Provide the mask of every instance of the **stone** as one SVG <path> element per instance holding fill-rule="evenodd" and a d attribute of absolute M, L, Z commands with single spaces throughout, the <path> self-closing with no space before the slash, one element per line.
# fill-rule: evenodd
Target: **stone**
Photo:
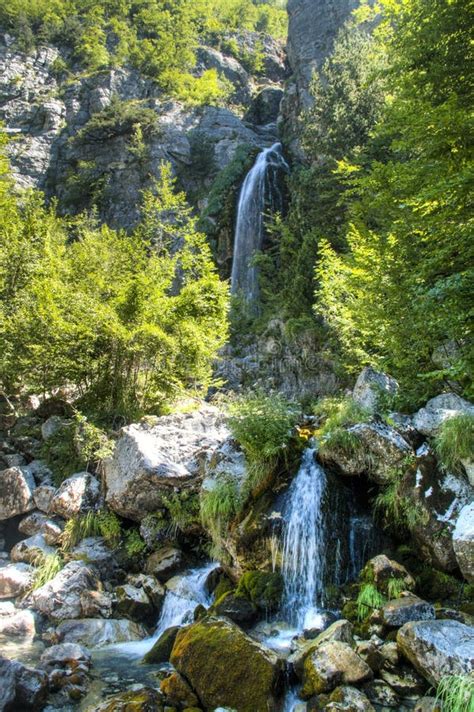
<path fill-rule="evenodd" d="M 466 505 L 460 510 L 452 536 L 454 553 L 461 572 L 465 579 L 470 583 L 474 583 L 474 502 Z"/>
<path fill-rule="evenodd" d="M 93 648 L 124 642 L 141 639 L 146 636 L 146 630 L 142 625 L 127 619 L 112 619 L 84 618 L 82 619 L 68 620 L 61 623 L 57 628 L 57 634 L 62 642 L 74 643 Z"/>
<path fill-rule="evenodd" d="M 71 559 L 75 559 L 82 560 L 95 567 L 103 580 L 111 577 L 115 571 L 118 565 L 115 553 L 111 548 L 106 545 L 105 540 L 101 537 L 87 537 L 80 542 L 77 546 L 73 548 L 69 555 Z"/>
<path fill-rule="evenodd" d="M 367 696 L 362 692 L 356 688 L 348 686 L 342 686 L 335 689 L 331 694 L 329 698 L 331 702 L 324 708 L 327 710 L 343 710 L 349 712 L 376 712 Z"/>
<path fill-rule="evenodd" d="M 474 406 L 473 404 L 454 393 L 445 393 L 429 400 L 424 407 L 419 410 L 412 418 L 414 427 L 420 432 L 429 437 L 434 437 L 438 432 L 442 424 L 447 420 L 456 416 L 465 414 L 474 415 Z"/>
<path fill-rule="evenodd" d="M 324 643 L 306 657 L 304 664 L 303 686 L 301 696 L 306 700 L 313 695 L 331 691 L 340 684 L 355 685 L 363 683 L 373 677 L 372 671 L 365 661 L 346 643 L 339 641 L 329 641 Z"/>
<path fill-rule="evenodd" d="M 407 698 L 420 695 L 427 689 L 426 681 L 415 671 L 407 666 L 401 666 L 395 669 L 382 668 L 379 674 L 382 679 L 389 685 L 392 690 L 402 698 Z"/>
<path fill-rule="evenodd" d="M 197 707 L 200 702 L 189 685 L 183 677 L 178 673 L 174 672 L 166 678 L 160 682 L 160 690 L 165 697 L 168 703 L 178 706 L 180 708 Z"/>
<path fill-rule="evenodd" d="M 413 712 L 442 712 L 442 708 L 441 703 L 437 701 L 435 697 L 427 696 L 418 699 L 413 709 Z"/>
<path fill-rule="evenodd" d="M 55 621 L 60 621 L 66 619 L 75 619 L 82 615 L 81 596 L 85 590 L 96 589 L 99 583 L 93 570 L 82 561 L 73 561 L 66 564 L 56 576 L 41 587 L 32 592 L 30 599 L 32 607 Z"/>
<path fill-rule="evenodd" d="M 129 583 L 133 586 L 143 589 L 153 605 L 155 609 L 160 610 L 166 594 L 165 589 L 154 576 L 143 574 L 139 574 L 135 575 L 131 575 L 127 577 L 127 583 Z"/>
<path fill-rule="evenodd" d="M 397 632 L 397 645 L 404 656 L 429 683 L 436 686 L 444 675 L 456 675 L 469 674 L 474 668 L 474 628 L 452 620 L 437 620 L 412 622 L 406 624 Z"/>
<path fill-rule="evenodd" d="M 435 610 L 433 605 L 423 600 L 412 594 L 412 595 L 403 596 L 397 599 L 389 601 L 382 607 L 381 612 L 382 619 L 384 624 L 391 627 L 399 627 L 411 621 L 431 620 L 435 618 Z"/>
<path fill-rule="evenodd" d="M 19 532 L 28 536 L 31 536 L 42 532 L 45 522 L 48 521 L 48 517 L 44 514 L 38 511 L 34 511 L 23 518 L 20 522 L 18 526 L 18 530 Z"/>
<path fill-rule="evenodd" d="M 33 476 L 26 471 L 18 467 L 14 467 L 0 471 L 0 521 L 9 519 L 13 517 L 33 510 L 35 506 L 33 498 L 33 494 L 36 487 Z"/>
<path fill-rule="evenodd" d="M 386 642 L 380 646 L 380 653 L 383 658 L 385 664 L 390 665 L 394 667 L 398 664 L 399 660 L 398 648 L 396 642 L 392 641 L 390 642 Z"/>
<path fill-rule="evenodd" d="M 315 639 L 298 643 L 297 649 L 288 657 L 288 664 L 292 666 L 299 678 L 302 679 L 304 674 L 304 662 L 307 657 L 323 643 L 331 641 L 338 641 L 346 643 L 352 647 L 354 646 L 353 631 L 353 627 L 351 623 L 344 618 L 333 623 L 324 631 L 318 635 Z"/>
<path fill-rule="evenodd" d="M 168 662 L 170 658 L 172 649 L 178 632 L 181 628 L 178 626 L 172 626 L 164 630 L 162 633 L 149 651 L 144 655 L 143 662 L 147 664 L 155 664 Z"/>
<path fill-rule="evenodd" d="M 51 511 L 67 519 L 93 508 L 97 503 L 100 493 L 100 485 L 96 478 L 88 472 L 82 472 L 73 475 L 63 481 L 53 498 L 51 504 Z"/>
<path fill-rule="evenodd" d="M 126 692 L 122 692 L 104 701 L 95 708 L 95 712 L 133 712 L 133 710 L 141 712 L 164 712 L 162 696 L 156 689 L 142 686 L 138 689 L 134 689 Z"/>
<path fill-rule="evenodd" d="M 113 604 L 113 597 L 111 593 L 100 591 L 93 591 L 87 590 L 82 592 L 80 599 L 82 614 L 85 618 L 93 618 L 97 617 L 108 618 L 112 618 Z"/>
<path fill-rule="evenodd" d="M 35 617 L 32 611 L 27 609 L 19 609 L 11 602 L 0 602 L 0 635 L 18 637 L 33 638 L 36 632 L 36 624 Z"/>
<path fill-rule="evenodd" d="M 405 567 L 394 560 L 390 559 L 384 554 L 380 554 L 369 560 L 365 566 L 360 576 L 363 581 L 373 581 L 378 590 L 386 595 L 388 594 L 387 584 L 392 579 L 402 580 L 404 586 L 407 591 L 411 591 L 415 589 L 415 580 Z"/>
<path fill-rule="evenodd" d="M 41 534 L 35 534 L 35 535 L 19 542 L 12 548 L 10 556 L 13 562 L 23 562 L 38 565 L 44 561 L 46 557 L 53 555 L 57 550 L 45 543 L 45 537 Z"/>
<path fill-rule="evenodd" d="M 48 694 L 48 678 L 45 672 L 27 666 L 17 661 L 12 661 L 0 656 L 0 679 L 2 683 L 0 687 L 0 710 L 8 710 L 12 712 L 16 710 L 39 710 L 43 708 Z"/>
<path fill-rule="evenodd" d="M 116 598 L 115 609 L 118 616 L 132 620 L 146 623 L 151 625 L 156 617 L 154 608 L 144 589 L 136 587 L 129 584 L 125 584 L 114 589 Z"/>
<path fill-rule="evenodd" d="M 56 491 L 56 488 L 51 485 L 40 485 L 34 490 L 33 495 L 34 502 L 36 507 L 42 512 L 49 514 L 51 508 L 51 504 Z"/>
<path fill-rule="evenodd" d="M 62 417 L 58 415 L 51 415 L 41 426 L 41 432 L 42 438 L 46 441 L 52 437 L 62 429 L 64 425 L 69 422 Z"/>
<path fill-rule="evenodd" d="M 34 574 L 34 568 L 22 562 L 17 564 L 8 564 L 5 566 L 0 566 L 0 599 L 4 599 L 15 598 L 23 594 L 32 586 Z"/>
<path fill-rule="evenodd" d="M 397 381 L 390 376 L 382 372 L 377 371 L 370 367 L 365 367 L 359 375 L 353 390 L 352 396 L 354 401 L 363 408 L 372 413 L 376 413 L 380 406 L 384 405 L 384 400 L 390 399 L 396 396 L 399 387 Z"/>
<path fill-rule="evenodd" d="M 170 660 L 174 667 L 189 682 L 205 709 L 214 709 L 220 706 L 226 706 L 237 709 L 241 712 L 264 712 L 273 706 L 280 690 L 282 665 L 276 654 L 258 643 L 244 633 L 231 621 L 209 617 L 179 630 L 172 652 Z"/>
<path fill-rule="evenodd" d="M 212 606 L 210 611 L 213 615 L 220 616 L 224 616 L 237 623 L 243 625 L 249 625 L 255 621 L 258 614 L 256 606 L 244 596 L 236 594 L 235 592 L 230 591 L 223 594 Z"/>
<path fill-rule="evenodd" d="M 43 669 L 49 672 L 57 668 L 64 668 L 69 667 L 73 669 L 81 664 L 90 669 L 92 662 L 91 653 L 83 646 L 72 643 L 63 643 L 49 647 L 42 653 L 40 662 Z"/>
<path fill-rule="evenodd" d="M 382 654 L 379 646 L 372 640 L 363 640 L 356 643 L 355 650 L 360 657 L 367 663 L 374 673 L 377 673 L 385 662 L 384 656 Z"/>
<path fill-rule="evenodd" d="M 364 684 L 363 689 L 362 687 L 364 693 L 370 701 L 372 703 L 383 709 L 387 708 L 396 710 L 400 710 L 400 699 L 391 687 L 383 680 L 379 679 L 375 679 Z"/>
<path fill-rule="evenodd" d="M 148 557 L 146 564 L 146 572 L 154 576 L 161 581 L 165 581 L 177 571 L 183 562 L 181 550 L 171 546 L 166 546 L 160 548 Z"/>
<path fill-rule="evenodd" d="M 35 459 L 26 466 L 22 468 L 23 471 L 33 477 L 38 486 L 52 486 L 53 478 L 52 472 L 44 460 Z M 32 497 L 34 497 L 36 490 L 35 490 Z M 57 488 L 53 488 L 55 492 Z"/>
<path fill-rule="evenodd" d="M 197 486 L 197 479 L 204 474 L 206 463 L 210 462 L 216 449 L 230 436 L 223 414 L 215 407 L 206 405 L 196 412 L 159 417 L 152 425 L 145 422 L 124 427 L 117 441 L 113 456 L 105 462 L 106 500 L 110 508 L 122 516 L 138 521 L 163 506 L 163 496 L 169 495 L 176 488 Z"/>

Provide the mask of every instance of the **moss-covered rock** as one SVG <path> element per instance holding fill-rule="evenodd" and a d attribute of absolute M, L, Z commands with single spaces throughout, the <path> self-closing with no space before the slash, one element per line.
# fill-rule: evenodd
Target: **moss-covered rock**
<path fill-rule="evenodd" d="M 170 659 L 176 670 L 182 674 L 191 685 L 206 709 L 212 710 L 220 706 L 227 706 L 243 712 L 268 712 L 275 709 L 275 700 L 280 690 L 282 674 L 282 663 L 275 653 L 265 648 L 249 637 L 230 621 L 210 617 L 179 630 Z"/>
<path fill-rule="evenodd" d="M 276 572 L 248 571 L 241 577 L 236 591 L 237 595 L 245 596 L 250 601 L 262 610 L 268 611 L 277 609 L 280 603 L 283 590 L 283 580 L 281 574 Z"/>
<path fill-rule="evenodd" d="M 189 707 L 194 707 L 198 704 L 198 700 L 194 692 L 184 678 L 178 672 L 174 672 L 163 680 L 160 685 L 160 690 L 165 697 L 167 702 L 174 705 Z"/>
<path fill-rule="evenodd" d="M 146 664 L 155 664 L 168 662 L 170 657 L 171 653 L 177 634 L 179 630 L 179 626 L 171 626 L 162 633 L 153 646 L 146 654 L 143 658 L 142 662 Z"/>
<path fill-rule="evenodd" d="M 151 687 L 144 687 L 140 689 L 121 693 L 106 700 L 96 708 L 96 712 L 164 712 L 163 700 L 159 692 Z"/>
<path fill-rule="evenodd" d="M 216 600 L 210 610 L 210 614 L 218 616 L 225 616 L 237 623 L 244 625 L 248 625 L 254 622 L 258 615 L 257 607 L 246 597 L 235 592 L 229 591 Z"/>
<path fill-rule="evenodd" d="M 305 659 L 304 666 L 303 687 L 300 695 L 305 699 L 309 699 L 312 695 L 329 692 L 339 685 L 357 685 L 374 677 L 372 671 L 365 661 L 346 643 L 341 641 L 328 641 L 320 646 Z"/>
<path fill-rule="evenodd" d="M 368 561 L 363 570 L 360 576 L 361 581 L 370 583 L 374 583 L 378 590 L 385 595 L 390 595 L 389 587 L 391 582 L 395 581 L 399 581 L 404 590 L 413 591 L 415 587 L 415 580 L 405 567 L 396 561 L 388 558 L 385 554 L 380 554 Z"/>

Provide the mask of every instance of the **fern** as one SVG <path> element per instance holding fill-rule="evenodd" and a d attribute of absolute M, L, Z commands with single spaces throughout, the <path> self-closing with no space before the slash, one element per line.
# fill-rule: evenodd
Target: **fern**
<path fill-rule="evenodd" d="M 374 585 L 369 583 L 362 586 L 356 601 L 357 605 L 357 617 L 360 622 L 364 621 L 373 611 L 379 608 L 386 603 L 386 599 L 377 589 Z"/>

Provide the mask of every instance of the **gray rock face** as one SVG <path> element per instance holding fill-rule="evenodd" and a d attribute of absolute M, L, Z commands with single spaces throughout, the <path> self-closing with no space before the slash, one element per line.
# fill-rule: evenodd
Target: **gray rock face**
<path fill-rule="evenodd" d="M 33 580 L 34 568 L 24 563 L 17 564 L 10 564 L 0 567 L 0 599 L 14 598 L 21 595 L 31 586 Z"/>
<path fill-rule="evenodd" d="M 328 641 L 320 646 L 310 655 L 305 659 L 302 696 L 306 699 L 313 695 L 331 691 L 340 684 L 355 685 L 363 683 L 373 677 L 372 671 L 365 661 L 346 643 L 339 641 Z"/>
<path fill-rule="evenodd" d="M 58 621 L 77 618 L 82 615 L 81 598 L 83 591 L 90 589 L 96 589 L 98 582 L 91 568 L 78 561 L 74 561 L 65 565 L 63 569 L 51 580 L 31 594 L 31 606 L 53 620 Z"/>
<path fill-rule="evenodd" d="M 47 544 L 42 534 L 36 534 L 26 539 L 21 541 L 16 544 L 11 551 L 11 558 L 13 562 L 22 562 L 34 564 L 38 564 L 48 556 L 54 554 L 56 550 Z"/>
<path fill-rule="evenodd" d="M 435 618 L 435 611 L 434 606 L 413 595 L 409 595 L 390 601 L 384 605 L 381 612 L 384 623 L 388 626 L 393 627 L 399 627 L 411 621 L 431 620 Z"/>
<path fill-rule="evenodd" d="M 67 519 L 94 507 L 99 497 L 100 491 L 100 485 L 96 478 L 88 472 L 82 472 L 74 475 L 63 481 L 51 502 L 51 511 Z"/>
<path fill-rule="evenodd" d="M 154 608 L 144 589 L 133 586 L 129 584 L 125 584 L 115 589 L 116 600 L 115 609 L 118 616 L 139 622 L 152 623 L 155 617 Z"/>
<path fill-rule="evenodd" d="M 162 581 L 166 581 L 174 573 L 175 573 L 182 563 L 182 552 L 177 548 L 170 546 L 166 546 L 159 549 L 148 557 L 146 564 L 146 569 L 147 573 L 152 575 Z"/>
<path fill-rule="evenodd" d="M 413 424 L 416 429 L 425 435 L 432 437 L 437 433 L 441 425 L 447 420 L 456 416 L 468 414 L 474 416 L 474 405 L 468 401 L 453 393 L 444 393 L 428 401 L 425 407 L 420 409 L 413 417 Z"/>
<path fill-rule="evenodd" d="M 35 618 L 33 614 L 30 610 L 17 609 L 13 603 L 9 602 L 0 602 L 0 634 L 8 636 L 30 638 L 34 636 L 36 631 Z"/>
<path fill-rule="evenodd" d="M 376 371 L 369 367 L 365 367 L 358 377 L 353 390 L 353 399 L 362 407 L 373 413 L 375 413 L 382 402 L 384 398 L 395 396 L 398 390 L 398 382 L 390 376 L 384 373 Z"/>
<path fill-rule="evenodd" d="M 46 649 L 41 656 L 41 667 L 49 672 L 58 667 L 64 667 L 71 664 L 76 665 L 83 664 L 90 668 L 91 662 L 91 654 L 86 648 L 80 645 L 71 643 L 64 643 L 62 644 L 54 645 Z"/>
<path fill-rule="evenodd" d="M 425 678 L 432 684 L 436 686 L 444 675 L 469 674 L 474 668 L 474 628 L 452 620 L 410 622 L 406 624 L 397 632 L 397 644 L 402 653 Z"/>
<path fill-rule="evenodd" d="M 47 514 L 50 512 L 51 504 L 53 498 L 55 494 L 56 490 L 53 486 L 49 485 L 41 485 L 36 488 L 33 494 L 34 503 L 38 509 L 42 512 Z"/>
<path fill-rule="evenodd" d="M 25 470 L 15 467 L 0 471 L 0 520 L 6 520 L 18 515 L 31 511 L 35 506 L 33 498 L 33 494 L 36 486 L 32 475 Z"/>
<path fill-rule="evenodd" d="M 57 634 L 64 643 L 73 643 L 83 645 L 87 647 L 97 647 L 144 638 L 146 634 L 146 629 L 138 623 L 125 619 L 84 619 L 68 620 L 60 624 L 57 629 Z"/>
<path fill-rule="evenodd" d="M 12 661 L 0 656 L 0 679 L 2 683 L 0 687 L 0 710 L 39 710 L 44 706 L 48 693 L 48 678 L 45 672 L 29 667 L 17 661 Z"/>
<path fill-rule="evenodd" d="M 461 510 L 453 532 L 453 545 L 455 556 L 462 574 L 470 583 L 474 583 L 474 503 L 466 504 Z"/>
<path fill-rule="evenodd" d="M 230 435 L 221 412 L 210 406 L 203 406 L 200 410 L 190 413 L 160 417 L 153 426 L 142 423 L 129 426 L 123 429 L 117 442 L 113 456 L 105 465 L 106 499 L 109 507 L 121 515 L 137 521 L 160 508 L 163 495 L 172 492 L 173 488 L 196 487 L 217 449 Z"/>

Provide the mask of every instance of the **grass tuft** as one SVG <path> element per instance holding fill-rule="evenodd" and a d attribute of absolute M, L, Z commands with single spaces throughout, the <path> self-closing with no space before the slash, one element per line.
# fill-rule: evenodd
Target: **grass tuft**
<path fill-rule="evenodd" d="M 474 712 L 474 676 L 472 675 L 449 675 L 442 678 L 437 689 L 436 701 L 441 702 L 443 712 Z"/>
<path fill-rule="evenodd" d="M 31 590 L 35 590 L 41 587 L 56 576 L 60 572 L 64 565 L 63 560 L 59 554 L 55 552 L 55 553 L 39 557 L 36 569 L 32 585 Z"/>
<path fill-rule="evenodd" d="M 387 591 L 388 599 L 391 600 L 399 598 L 402 592 L 406 590 L 406 585 L 403 579 L 399 578 L 390 578 L 387 583 Z"/>
<path fill-rule="evenodd" d="M 356 601 L 357 607 L 357 617 L 360 622 L 365 621 L 368 616 L 375 610 L 379 608 L 386 603 L 386 599 L 377 589 L 373 584 L 369 583 L 362 586 Z"/>
<path fill-rule="evenodd" d="M 350 397 L 339 398 L 335 397 L 327 397 L 318 402 L 313 409 L 314 414 L 323 418 L 323 424 L 316 432 L 322 451 L 326 448 L 343 452 L 348 456 L 354 455 L 361 450 L 361 442 L 356 434 L 346 429 L 356 423 L 367 422 L 370 418 L 370 413 L 359 405 Z"/>
<path fill-rule="evenodd" d="M 461 470 L 461 464 L 464 459 L 474 458 L 474 416 L 466 414 L 449 419 L 443 423 L 435 439 L 435 449 L 440 460 L 445 468 L 455 471 Z"/>
<path fill-rule="evenodd" d="M 215 545 L 218 546 L 221 539 L 225 534 L 227 528 L 232 520 L 240 510 L 241 502 L 237 484 L 231 477 L 223 475 L 219 478 L 212 489 L 202 491 L 200 499 L 200 515 L 203 526 L 208 530 Z"/>

